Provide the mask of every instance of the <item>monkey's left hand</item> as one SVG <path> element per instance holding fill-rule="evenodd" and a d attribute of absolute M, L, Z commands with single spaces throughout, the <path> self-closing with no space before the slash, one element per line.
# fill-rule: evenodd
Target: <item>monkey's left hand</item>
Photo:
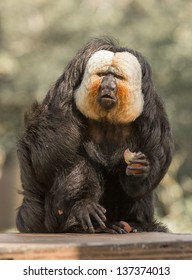
<path fill-rule="evenodd" d="M 77 201 L 74 205 L 71 210 L 71 215 L 74 216 L 81 226 L 85 232 L 95 233 L 95 229 L 93 225 L 93 220 L 91 219 L 94 219 L 102 229 L 105 229 L 106 228 L 105 224 L 106 220 L 106 215 L 105 217 L 106 210 L 102 206 L 97 203 L 94 202 L 89 199 L 84 199 L 80 201 Z M 69 219 L 70 221 L 70 216 Z"/>
<path fill-rule="evenodd" d="M 130 176 L 131 175 L 139 177 L 145 177 L 147 176 L 150 169 L 150 166 L 149 161 L 146 156 L 146 155 L 141 152 L 136 152 L 138 153 L 133 153 L 133 157 L 127 162 L 126 175 Z"/>

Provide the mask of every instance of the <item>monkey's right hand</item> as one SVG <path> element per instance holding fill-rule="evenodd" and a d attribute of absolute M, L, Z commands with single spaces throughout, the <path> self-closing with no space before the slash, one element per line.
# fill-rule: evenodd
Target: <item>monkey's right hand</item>
<path fill-rule="evenodd" d="M 127 164 L 126 173 L 128 176 L 132 175 L 138 177 L 145 177 L 147 176 L 150 169 L 150 166 L 149 161 L 145 154 L 144 154 L 141 152 L 134 152 L 132 153 L 128 148 L 126 151 L 125 149 L 124 156 L 125 161 Z"/>
<path fill-rule="evenodd" d="M 105 215 L 106 211 L 102 206 L 97 203 L 94 202 L 89 199 L 84 199 L 80 201 L 77 201 L 72 207 L 70 215 L 73 215 L 77 220 L 82 227 L 84 231 L 92 233 L 96 232 L 95 231 L 92 220 L 93 219 L 97 222 L 102 229 L 105 229 L 106 227 L 105 223 L 106 221 L 106 217 Z"/>

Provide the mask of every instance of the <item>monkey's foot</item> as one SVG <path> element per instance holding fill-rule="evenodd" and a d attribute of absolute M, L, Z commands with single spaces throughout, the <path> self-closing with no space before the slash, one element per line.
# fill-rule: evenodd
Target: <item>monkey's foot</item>
<path fill-rule="evenodd" d="M 96 233 L 104 233 L 121 234 L 127 234 L 131 232 L 132 232 L 132 228 L 131 227 L 128 223 L 124 221 L 119 221 L 121 222 L 117 222 L 108 224 L 107 225 L 105 229 L 98 228 L 96 229 Z"/>
<path fill-rule="evenodd" d="M 126 171 L 126 175 L 130 176 L 131 175 L 139 177 L 143 176 L 147 176 L 148 173 L 150 168 L 149 160 L 147 159 L 146 155 L 140 152 L 136 153 L 135 153 L 132 159 L 130 159 L 128 164 L 127 165 Z"/>

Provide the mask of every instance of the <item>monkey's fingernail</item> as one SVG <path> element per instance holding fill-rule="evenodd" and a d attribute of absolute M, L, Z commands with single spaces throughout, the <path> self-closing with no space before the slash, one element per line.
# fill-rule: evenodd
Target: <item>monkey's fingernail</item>
<path fill-rule="evenodd" d="M 104 213 L 106 213 L 107 212 L 105 208 L 102 207 L 103 214 Z"/>
<path fill-rule="evenodd" d="M 105 223 L 104 225 L 103 223 L 101 226 L 102 229 L 105 229 L 106 227 Z"/>
<path fill-rule="evenodd" d="M 95 233 L 95 229 L 92 227 L 90 228 L 89 229 L 90 233 Z"/>

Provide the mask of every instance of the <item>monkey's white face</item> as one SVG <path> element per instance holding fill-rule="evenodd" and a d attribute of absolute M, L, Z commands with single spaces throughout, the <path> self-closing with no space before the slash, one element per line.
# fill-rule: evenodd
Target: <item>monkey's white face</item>
<path fill-rule="evenodd" d="M 119 52 L 115 53 L 105 50 L 100 50 L 92 55 L 87 64 L 82 82 L 80 86 L 75 93 L 75 99 L 76 105 L 82 114 L 91 119 L 99 121 L 103 119 L 112 123 L 128 123 L 133 121 L 142 113 L 144 101 L 141 88 L 142 86 L 142 73 L 140 64 L 135 56 L 128 52 Z M 104 103 L 99 102 L 101 93 L 103 90 L 111 91 L 113 99 L 107 97 L 107 95 L 102 93 L 104 98 Z M 106 104 L 108 101 L 113 102 L 109 109 Z M 102 82 L 107 75 L 110 75 L 111 79 L 105 78 L 106 82 Z M 102 104 L 106 105 L 106 106 L 102 106 Z"/>

